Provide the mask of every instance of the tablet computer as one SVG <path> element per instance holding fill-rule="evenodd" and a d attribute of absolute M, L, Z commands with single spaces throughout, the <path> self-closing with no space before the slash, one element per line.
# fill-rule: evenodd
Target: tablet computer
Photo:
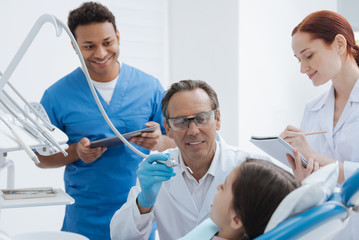
<path fill-rule="evenodd" d="M 98 146 L 105 147 L 110 147 L 119 145 L 123 144 L 119 137 L 115 136 L 113 137 L 111 137 L 94 141 L 90 143 L 90 147 L 100 147 Z M 153 126 L 153 127 L 146 128 L 123 134 L 121 135 L 127 140 L 128 140 L 132 137 L 139 136 L 143 133 L 146 132 L 152 132 L 156 130 L 157 126 Z"/>

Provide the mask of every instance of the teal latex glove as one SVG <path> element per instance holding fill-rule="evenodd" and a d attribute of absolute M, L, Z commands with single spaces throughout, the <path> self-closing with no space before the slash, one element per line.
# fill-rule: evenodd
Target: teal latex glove
<path fill-rule="evenodd" d="M 137 171 L 137 175 L 140 183 L 141 191 L 138 195 L 137 200 L 139 205 L 145 208 L 150 208 L 155 204 L 157 196 L 161 187 L 163 181 L 167 181 L 168 180 L 175 175 L 172 167 L 168 167 L 164 164 L 156 163 L 156 160 L 167 160 L 170 155 L 168 154 L 152 154 L 145 159 L 145 160 L 141 162 Z"/>

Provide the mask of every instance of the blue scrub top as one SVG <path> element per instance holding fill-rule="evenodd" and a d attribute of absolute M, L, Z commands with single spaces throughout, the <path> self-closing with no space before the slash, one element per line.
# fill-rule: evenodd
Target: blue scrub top
<path fill-rule="evenodd" d="M 66 192 L 75 199 L 75 204 L 66 206 L 66 212 L 62 230 L 79 233 L 91 239 L 110 239 L 109 224 L 113 214 L 126 202 L 129 189 L 136 184 L 136 171 L 142 159 L 132 151 L 124 145 L 108 148 L 100 158 L 91 163 L 87 164 L 80 160 L 66 166 L 64 177 Z M 57 82 L 45 91 L 41 102 L 47 112 L 52 123 L 67 134 L 69 138 L 68 144 L 76 143 L 86 136 L 91 141 L 115 136 L 103 118 L 92 95 L 86 79 L 81 69 L 77 69 Z M 160 123 L 162 132 L 164 133 L 163 118 L 161 111 L 161 101 L 164 95 L 164 90 L 158 80 L 147 74 L 126 64 L 122 64 L 116 87 L 109 105 L 99 96 L 103 107 L 114 125 L 120 133 L 124 133 L 144 128 L 147 121 L 154 121 Z M 149 151 L 139 146 L 132 144 L 138 149 L 148 155 Z"/>

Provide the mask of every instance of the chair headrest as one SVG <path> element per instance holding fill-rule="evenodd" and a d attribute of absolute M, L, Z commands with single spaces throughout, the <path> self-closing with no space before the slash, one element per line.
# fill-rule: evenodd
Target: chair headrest
<path fill-rule="evenodd" d="M 328 199 L 332 194 L 337 182 L 339 174 L 339 168 L 337 162 L 332 164 L 327 165 L 321 168 L 302 181 L 302 186 L 296 189 L 289 194 L 284 198 L 275 211 L 272 216 L 265 230 L 267 232 L 276 227 L 280 223 L 289 218 L 307 210 L 322 203 Z"/>
<path fill-rule="evenodd" d="M 342 201 L 345 205 L 350 207 L 359 205 L 359 168 L 354 174 L 345 181 L 341 187 L 340 192 L 341 198 L 342 196 Z"/>

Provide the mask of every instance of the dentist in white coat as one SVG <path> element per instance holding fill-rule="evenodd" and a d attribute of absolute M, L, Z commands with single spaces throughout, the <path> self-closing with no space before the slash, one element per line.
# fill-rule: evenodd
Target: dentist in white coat
<path fill-rule="evenodd" d="M 148 239 L 151 232 L 152 224 L 156 220 L 160 239 L 170 240 L 179 238 L 183 236 L 208 217 L 213 199 L 218 185 L 224 181 L 232 169 L 246 159 L 249 154 L 237 148 L 227 145 L 217 133 L 220 128 L 220 116 L 219 105 L 216 93 L 208 84 L 202 81 L 184 80 L 173 84 L 162 101 L 162 110 L 165 117 L 164 123 L 168 136 L 174 139 L 178 147 L 170 150 L 165 154 L 152 154 L 141 163 L 137 172 L 139 184 L 131 189 L 126 203 L 113 216 L 110 227 L 112 239 Z M 156 160 L 167 160 L 170 155 L 178 164 L 187 166 L 192 170 L 193 174 L 185 168 L 177 167 L 172 168 L 156 162 Z"/>

